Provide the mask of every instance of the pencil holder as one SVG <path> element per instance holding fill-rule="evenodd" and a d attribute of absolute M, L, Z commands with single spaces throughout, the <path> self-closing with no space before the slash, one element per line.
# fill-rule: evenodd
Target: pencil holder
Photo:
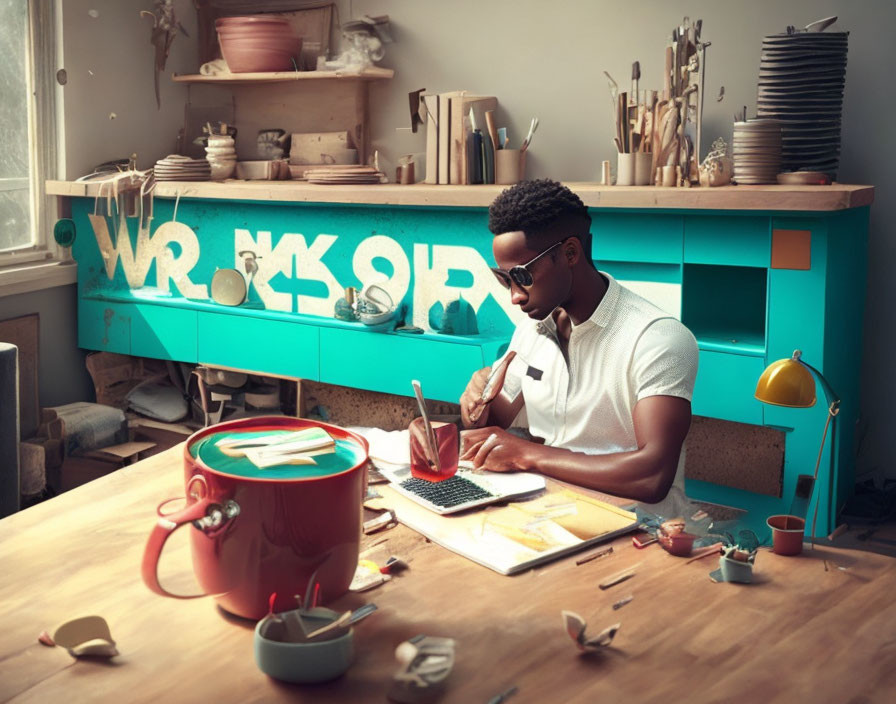
<path fill-rule="evenodd" d="M 634 172 L 634 185 L 641 186 L 650 185 L 652 172 L 652 154 L 647 152 L 636 152 L 634 155 L 635 159 Z"/>
<path fill-rule="evenodd" d="M 635 154 L 631 153 L 617 153 L 617 169 L 616 186 L 631 186 L 635 184 Z"/>
<path fill-rule="evenodd" d="M 521 179 L 523 170 L 522 166 L 520 150 L 512 149 L 500 149 L 495 151 L 495 184 L 510 185 L 518 183 Z"/>

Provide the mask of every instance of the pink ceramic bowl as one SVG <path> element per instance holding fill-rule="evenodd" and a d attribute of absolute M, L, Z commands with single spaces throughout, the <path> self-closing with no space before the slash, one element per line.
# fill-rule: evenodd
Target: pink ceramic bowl
<path fill-rule="evenodd" d="M 291 54 L 287 52 L 273 51 L 266 49 L 226 49 L 222 46 L 222 54 L 232 73 L 251 73 L 289 71 L 293 68 Z"/>
<path fill-rule="evenodd" d="M 249 39 L 241 39 L 229 40 L 222 39 L 220 43 L 222 55 L 231 71 L 236 73 L 287 71 L 294 69 L 293 60 L 294 56 L 297 61 L 301 54 L 301 39 L 293 39 L 287 44 L 276 43 L 270 44 Z"/>
<path fill-rule="evenodd" d="M 248 31 L 240 29 L 229 30 L 227 29 L 221 29 L 217 31 L 219 39 L 223 38 L 227 40 L 234 39 L 276 40 L 295 40 L 298 38 L 289 30 L 256 30 Z"/>

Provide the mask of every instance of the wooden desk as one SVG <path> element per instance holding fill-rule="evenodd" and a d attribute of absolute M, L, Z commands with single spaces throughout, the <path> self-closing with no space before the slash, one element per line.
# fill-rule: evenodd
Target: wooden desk
<path fill-rule="evenodd" d="M 393 655 L 396 644 L 419 633 L 456 638 L 457 660 L 442 702 L 483 702 L 514 684 L 520 689 L 511 702 L 671 701 L 892 702 L 896 686 L 896 561 L 870 553 L 818 548 L 811 557 L 783 558 L 764 550 L 756 557 L 756 585 L 714 584 L 707 577 L 715 558 L 687 564 L 654 546 L 637 552 L 627 537 L 616 540 L 614 554 L 578 567 L 571 557 L 514 577 L 504 577 L 431 544 L 402 526 L 364 539 L 369 544 L 388 536 L 388 550 L 407 559 L 411 569 L 374 591 L 346 596 L 335 603 L 342 608 L 373 600 L 380 610 L 356 627 L 356 661 L 343 678 L 322 686 L 290 686 L 269 679 L 256 668 L 252 652 L 252 624 L 223 615 L 209 599 L 178 601 L 153 595 L 140 581 L 140 558 L 160 501 L 182 493 L 180 446 L 0 521 L 0 700 L 18 702 L 245 702 L 250 701 L 383 702 L 396 666 Z M 75 661 L 62 649 L 39 645 L 37 635 L 68 618 L 97 613 L 107 618 L 122 655 L 109 662 Z M 619 620 L 623 624 L 611 648 L 595 656 L 580 656 L 561 626 L 560 609 L 577 610 L 597 630 Z M 188 575 L 191 568 L 186 541 L 174 536 L 161 569 Z M 603 592 L 596 587 L 603 577 L 643 560 L 635 578 Z M 630 593 L 635 600 L 617 612 L 610 605 Z M 824 569 L 823 558 L 848 570 Z"/>

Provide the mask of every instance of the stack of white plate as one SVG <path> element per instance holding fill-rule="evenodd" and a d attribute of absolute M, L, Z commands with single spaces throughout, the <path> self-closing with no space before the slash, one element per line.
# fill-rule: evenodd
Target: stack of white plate
<path fill-rule="evenodd" d="M 823 172 L 835 179 L 839 163 L 841 116 L 847 56 L 848 32 L 793 32 L 766 36 L 763 41 L 758 89 L 757 116 L 782 120 L 783 143 L 782 148 L 782 171 L 805 170 Z"/>
<path fill-rule="evenodd" d="M 206 159 L 195 159 L 180 155 L 170 155 L 156 162 L 154 169 L 154 176 L 157 181 L 208 181 L 211 177 L 211 166 Z"/>
<path fill-rule="evenodd" d="M 772 119 L 752 119 L 745 122 L 735 122 L 733 136 L 734 181 L 739 184 L 761 184 L 776 183 L 776 177 L 781 168 L 782 133 L 780 121 Z"/>

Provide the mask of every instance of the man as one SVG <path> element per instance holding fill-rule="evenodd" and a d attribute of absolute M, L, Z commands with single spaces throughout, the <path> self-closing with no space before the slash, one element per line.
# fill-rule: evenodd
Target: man
<path fill-rule="evenodd" d="M 514 385 L 523 387 L 516 399 L 492 392 L 493 401 L 481 400 L 491 368 L 476 371 L 460 399 L 462 422 L 462 459 L 472 459 L 476 467 L 494 471 L 529 471 L 654 505 L 666 498 L 674 484 L 683 500 L 682 447 L 691 422 L 690 402 L 696 375 L 698 355 L 695 338 L 684 325 L 595 268 L 591 258 L 591 218 L 580 198 L 556 181 L 525 181 L 503 192 L 489 208 L 489 228 L 493 234 L 494 274 L 508 290 L 512 301 L 529 317 L 518 324 L 508 348 L 518 356 L 512 367 L 524 369 Z M 521 424 L 527 426 L 531 441 L 506 431 L 508 427 Z M 497 386 L 504 383 L 508 365 L 497 374 Z"/>

